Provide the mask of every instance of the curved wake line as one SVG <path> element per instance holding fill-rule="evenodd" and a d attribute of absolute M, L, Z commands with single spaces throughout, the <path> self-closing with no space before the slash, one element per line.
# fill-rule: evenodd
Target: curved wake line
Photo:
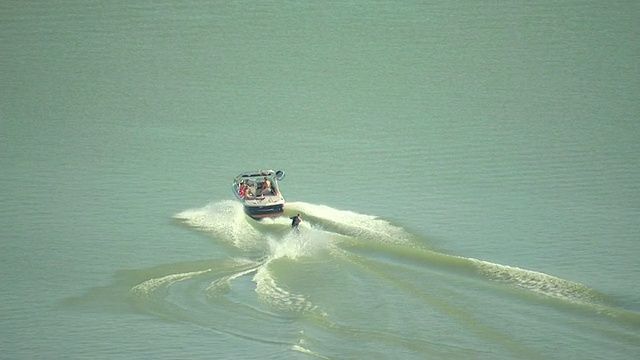
<path fill-rule="evenodd" d="M 479 274 L 493 280 L 507 283 L 548 296 L 569 301 L 575 303 L 589 305 L 604 305 L 604 294 L 600 294 L 583 284 L 560 278 L 540 272 L 487 262 L 480 260 L 469 258 L 463 258 L 474 264 Z"/>
<path fill-rule="evenodd" d="M 231 286 L 231 281 L 243 276 L 256 272 L 261 265 L 247 270 L 237 272 L 237 273 L 227 276 L 221 278 L 213 281 L 209 285 L 205 290 L 205 292 L 209 298 L 214 298 L 222 294 L 226 294 L 230 292 Z"/>
<path fill-rule="evenodd" d="M 410 263 L 416 264 L 421 267 L 437 270 L 442 270 L 447 274 L 458 274 L 464 276 L 479 277 L 486 280 L 501 283 L 524 290 L 528 293 L 540 295 L 550 299 L 561 300 L 561 304 L 581 306 L 601 314 L 620 319 L 635 325 L 640 325 L 640 314 L 616 306 L 607 295 L 580 283 L 564 279 L 541 272 L 488 262 L 481 260 L 436 252 L 416 246 L 402 246 L 387 244 L 373 244 L 360 241 L 355 243 L 338 245 L 337 248 L 348 252 L 356 256 L 361 256 L 372 261 L 390 261 L 397 265 L 404 266 Z"/>
<path fill-rule="evenodd" d="M 481 322 L 476 317 L 469 309 L 455 304 L 458 302 L 451 299 L 460 297 L 455 292 L 442 289 L 438 291 L 427 291 L 413 284 L 412 281 L 395 275 L 393 271 L 387 271 L 382 267 L 373 259 L 363 258 L 354 255 L 344 250 L 337 249 L 338 256 L 358 266 L 364 270 L 375 275 L 379 278 L 384 280 L 391 285 L 407 293 L 417 296 L 427 302 L 431 307 L 436 308 L 442 313 L 446 314 L 455 319 L 481 337 L 488 339 L 492 342 L 499 344 L 513 353 L 516 358 L 537 358 L 536 354 L 531 350 L 520 344 L 515 337 L 492 326 Z"/>
<path fill-rule="evenodd" d="M 266 265 L 258 268 L 253 280 L 256 284 L 256 292 L 259 298 L 277 310 L 287 312 L 292 311 L 298 313 L 312 313 L 320 309 L 307 299 L 304 295 L 292 293 L 280 287 Z"/>
<path fill-rule="evenodd" d="M 544 273 L 510 266 L 497 264 L 470 258 L 460 258 L 470 262 L 478 274 L 492 281 L 506 283 L 549 298 L 559 300 L 566 304 L 582 306 L 613 318 L 622 320 L 636 326 L 640 325 L 640 313 L 621 308 L 614 303 L 609 296 L 583 284 Z"/>
<path fill-rule="evenodd" d="M 285 257 L 296 260 L 302 257 L 313 257 L 325 250 L 331 251 L 334 246 L 357 253 L 385 258 L 394 258 L 402 262 L 416 262 L 423 266 L 444 269 L 449 272 L 461 272 L 514 286 L 531 292 L 571 303 L 590 306 L 600 312 L 617 313 L 617 308 L 611 306 L 607 296 L 582 284 L 543 273 L 466 257 L 445 254 L 425 249 L 420 245 L 424 240 L 400 227 L 374 216 L 332 208 L 328 206 L 301 202 L 287 203 L 286 213 L 302 213 L 304 221 L 301 226 L 301 236 L 293 236 L 290 229 L 289 220 L 285 217 L 264 220 L 259 222 L 249 219 L 238 202 L 229 200 L 211 203 L 202 208 L 183 211 L 173 216 L 186 224 L 206 232 L 242 250 L 259 250 L 267 253 L 268 261 L 247 273 L 255 272 L 256 291 L 262 299 L 280 308 L 315 309 L 313 305 L 305 304 L 304 296 L 292 294 L 278 287 L 267 267 L 272 260 Z M 210 287 L 213 293 L 228 288 L 232 280 L 243 275 L 239 273 L 212 283 Z"/>
<path fill-rule="evenodd" d="M 131 293 L 137 295 L 147 295 L 162 287 L 169 287 L 175 283 L 192 278 L 199 275 L 207 273 L 212 271 L 212 269 L 208 269 L 206 270 L 198 271 L 168 275 L 160 278 L 155 278 L 148 280 L 133 287 L 130 290 Z"/>

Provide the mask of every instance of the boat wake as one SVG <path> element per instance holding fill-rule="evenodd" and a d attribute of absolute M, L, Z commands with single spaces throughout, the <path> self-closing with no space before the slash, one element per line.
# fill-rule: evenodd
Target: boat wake
<path fill-rule="evenodd" d="M 425 240 L 383 219 L 377 217 L 310 203 L 298 202 L 287 203 L 287 214 L 303 213 L 304 222 L 300 225 L 302 234 L 298 236 L 291 232 L 287 216 L 256 222 L 247 218 L 238 202 L 222 201 L 209 204 L 202 208 L 189 210 L 178 213 L 174 217 L 189 226 L 208 233 L 242 250 L 266 253 L 268 258 L 255 271 L 256 291 L 260 298 L 280 309 L 318 309 L 316 305 L 306 304 L 303 295 L 292 295 L 280 288 L 269 270 L 269 265 L 278 259 L 313 259 L 315 255 L 322 252 L 354 260 L 375 258 L 375 263 L 388 262 L 399 264 L 408 263 L 463 276 L 482 278 L 493 282 L 505 284 L 517 289 L 525 290 L 525 296 L 533 294 L 574 304 L 592 307 L 600 312 L 607 312 L 610 304 L 607 296 L 582 284 L 536 271 L 438 252 L 426 247 Z"/>
<path fill-rule="evenodd" d="M 310 341 L 293 319 L 318 327 L 337 336 L 365 336 L 390 346 L 404 346 L 407 340 L 373 332 L 367 333 L 336 313 L 351 300 L 341 294 L 347 289 L 356 296 L 375 297 L 397 294 L 426 308 L 450 315 L 469 329 L 501 341 L 517 356 L 529 356 L 528 350 L 517 348 L 518 340 L 475 319 L 478 315 L 455 303 L 468 303 L 471 289 L 514 296 L 522 300 L 564 309 L 568 307 L 623 320 L 635 326 L 640 325 L 640 315 L 615 306 L 607 296 L 582 284 L 539 272 L 440 252 L 429 248 L 427 240 L 385 220 L 377 217 L 303 202 L 288 203 L 285 216 L 254 221 L 245 215 L 241 204 L 234 201 L 221 201 L 174 214 L 174 219 L 188 228 L 202 232 L 213 241 L 229 248 L 229 254 L 221 258 L 174 264 L 139 270 L 122 270 L 117 274 L 115 284 L 95 290 L 84 299 L 108 298 L 123 301 L 135 311 L 173 321 L 190 323 L 235 338 L 246 339 L 323 358 L 311 350 Z M 274 321 L 281 327 L 291 326 L 291 332 L 299 335 L 294 339 L 284 340 L 272 331 Z M 298 232 L 292 231 L 288 217 L 300 212 L 304 220 Z M 416 338 L 414 342 L 417 348 L 432 349 L 433 345 Z M 389 290 L 358 289 L 363 284 L 373 284 Z"/>

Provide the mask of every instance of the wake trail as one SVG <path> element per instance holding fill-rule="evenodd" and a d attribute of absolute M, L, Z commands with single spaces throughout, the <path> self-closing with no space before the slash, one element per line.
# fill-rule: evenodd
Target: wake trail
<path fill-rule="evenodd" d="M 607 296 L 585 285 L 541 272 L 433 251 L 425 248 L 426 239 L 410 233 L 403 228 L 378 217 L 316 204 L 301 202 L 288 202 L 285 212 L 289 214 L 302 213 L 304 222 L 300 225 L 303 236 L 292 237 L 287 217 L 268 219 L 258 222 L 251 220 L 243 213 L 242 205 L 234 201 L 214 202 L 200 209 L 187 210 L 173 216 L 188 225 L 209 233 L 215 237 L 242 250 L 252 250 L 266 253 L 270 260 L 255 270 L 254 280 L 261 295 L 267 302 L 287 304 L 292 307 L 309 308 L 313 306 L 295 304 L 301 300 L 298 295 L 288 294 L 278 287 L 268 269 L 270 262 L 283 258 L 296 259 L 315 256 L 322 251 L 337 248 L 370 258 L 397 263 L 411 263 L 452 274 L 476 277 L 524 290 L 530 294 L 536 294 L 568 303 L 587 307 L 612 316 L 623 316 L 640 323 L 640 314 L 615 308 Z M 219 285 L 234 279 L 222 280 Z"/>
<path fill-rule="evenodd" d="M 357 266 L 363 270 L 374 275 L 382 280 L 406 293 L 419 298 L 426 302 L 431 307 L 437 309 L 441 313 L 446 314 L 474 332 L 478 336 L 500 345 L 518 358 L 527 358 L 532 359 L 541 358 L 533 350 L 523 346 L 518 339 L 505 332 L 500 331 L 496 328 L 482 322 L 476 318 L 472 312 L 466 310 L 460 306 L 456 306 L 452 299 L 459 298 L 460 295 L 452 291 L 439 287 L 437 292 L 427 292 L 415 286 L 405 279 L 392 275 L 395 271 L 385 271 L 381 269 L 392 265 L 380 266 L 380 263 L 372 259 L 361 257 L 346 251 L 336 251 L 341 258 Z"/>

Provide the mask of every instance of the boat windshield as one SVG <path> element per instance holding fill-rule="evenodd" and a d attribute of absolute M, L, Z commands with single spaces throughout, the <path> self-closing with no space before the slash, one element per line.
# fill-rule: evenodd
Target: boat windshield
<path fill-rule="evenodd" d="M 235 182 L 238 183 L 247 182 L 245 183 L 254 182 L 262 182 L 266 179 L 273 183 L 276 179 L 275 173 L 272 169 L 268 171 L 252 172 L 244 173 L 239 175 L 235 178 Z"/>

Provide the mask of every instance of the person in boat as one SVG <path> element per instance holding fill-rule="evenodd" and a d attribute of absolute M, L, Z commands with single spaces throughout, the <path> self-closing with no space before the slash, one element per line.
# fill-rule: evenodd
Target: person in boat
<path fill-rule="evenodd" d="M 246 191 L 248 187 L 246 183 L 246 182 L 243 181 L 240 185 L 238 191 L 238 195 L 243 198 L 247 197 L 246 196 Z"/>
<path fill-rule="evenodd" d="M 289 218 L 293 221 L 292 222 L 291 225 L 293 229 L 295 229 L 297 230 L 299 225 L 302 221 L 302 219 L 300 213 L 299 213 L 295 216 Z"/>
<path fill-rule="evenodd" d="M 240 186 L 238 193 L 244 199 L 250 198 L 253 197 L 253 194 L 250 187 L 249 186 L 246 182 L 243 182 Z"/>
<path fill-rule="evenodd" d="M 271 194 L 272 190 L 271 189 L 271 183 L 266 176 L 265 178 L 264 176 L 264 182 L 262 182 L 260 190 L 260 194 L 263 195 Z"/>

